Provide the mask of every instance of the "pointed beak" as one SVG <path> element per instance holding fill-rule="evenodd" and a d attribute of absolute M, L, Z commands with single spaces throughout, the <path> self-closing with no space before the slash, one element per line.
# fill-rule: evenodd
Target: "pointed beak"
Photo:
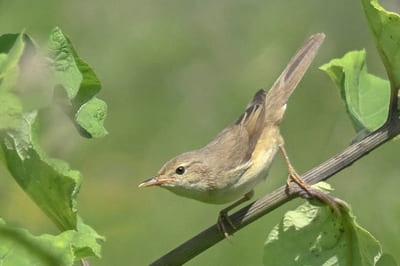
<path fill-rule="evenodd" d="M 153 186 L 158 186 L 166 183 L 171 182 L 175 180 L 174 178 L 165 178 L 156 176 L 144 181 L 138 186 L 139 188 Z"/>

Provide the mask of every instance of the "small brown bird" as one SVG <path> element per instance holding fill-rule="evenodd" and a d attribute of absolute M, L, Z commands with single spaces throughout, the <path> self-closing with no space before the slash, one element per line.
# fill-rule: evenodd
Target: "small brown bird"
<path fill-rule="evenodd" d="M 182 196 L 213 204 L 222 204 L 237 200 L 239 200 L 221 211 L 220 217 L 218 221 L 223 232 L 227 236 L 222 220 L 224 218 L 233 226 L 227 216 L 227 212 L 252 196 L 255 185 L 265 178 L 278 149 L 282 151 L 289 168 L 290 179 L 297 183 L 312 196 L 310 188 L 295 172 L 289 161 L 283 146 L 284 142 L 280 134 L 279 126 L 285 111 L 287 101 L 313 60 L 325 37 L 323 32 L 312 36 L 302 45 L 269 91 L 259 90 L 242 115 L 233 123 L 219 133 L 210 143 L 199 149 L 181 154 L 168 161 L 158 172 L 156 176 L 141 183 L 138 187 L 160 186 Z"/>

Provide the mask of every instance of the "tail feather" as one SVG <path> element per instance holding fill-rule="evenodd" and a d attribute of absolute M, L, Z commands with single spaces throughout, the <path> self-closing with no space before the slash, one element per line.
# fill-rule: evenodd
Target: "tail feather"
<path fill-rule="evenodd" d="M 307 70 L 314 58 L 325 37 L 324 33 L 318 33 L 308 38 L 292 58 L 286 67 L 267 94 L 265 104 L 266 104 L 265 117 L 266 123 L 270 123 L 279 124 L 284 114 L 286 107 L 286 103 Z"/>

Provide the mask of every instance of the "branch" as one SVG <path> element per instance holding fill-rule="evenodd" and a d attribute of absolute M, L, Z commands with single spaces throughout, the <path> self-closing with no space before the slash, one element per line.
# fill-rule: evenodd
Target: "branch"
<path fill-rule="evenodd" d="M 379 129 L 375 131 L 360 141 L 351 145 L 342 152 L 334 156 L 318 166 L 305 173 L 302 177 L 308 184 L 314 184 L 327 179 L 350 165 L 373 150 L 400 133 L 400 120 L 391 112 L 388 121 Z M 188 261 L 225 238 L 218 228 L 216 224 L 208 228 L 171 251 L 152 263 L 151 265 L 181 265 Z M 295 198 L 295 193 L 288 194 L 285 186 L 283 186 L 246 206 L 231 215 L 230 218 L 236 229 L 227 228 L 229 233 L 231 234 L 237 231 L 292 199 Z M 397 110 L 397 103 L 392 98 L 391 105 L 391 111 Z"/>

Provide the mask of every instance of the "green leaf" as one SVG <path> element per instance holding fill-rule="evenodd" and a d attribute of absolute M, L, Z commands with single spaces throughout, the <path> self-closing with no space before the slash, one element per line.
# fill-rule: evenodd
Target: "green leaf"
<path fill-rule="evenodd" d="M 323 70 L 327 73 L 340 90 L 340 94 L 346 105 L 346 108 L 350 116 L 354 126 L 357 132 L 365 130 L 370 132 L 375 130 L 381 126 L 387 119 L 389 99 L 390 95 L 390 87 L 389 82 L 385 80 L 368 73 L 365 58 L 366 56 L 365 51 L 353 51 L 348 53 L 339 59 L 334 59 L 319 68 Z"/>
<path fill-rule="evenodd" d="M 73 265 L 74 260 L 89 256 L 95 256 L 100 257 L 100 247 L 97 241 L 103 239 L 92 229 L 80 221 L 78 225 L 78 231 L 70 230 L 64 232 L 56 236 L 47 234 L 36 236 L 33 235 L 25 229 L 15 228 L 6 225 L 4 221 L 0 218 L 0 265 L 6 266 L 23 265 L 51 266 L 56 265 Z"/>
<path fill-rule="evenodd" d="M 0 55 L 1 53 L 6 54 L 8 54 L 11 49 L 14 45 L 14 44 L 18 37 L 19 38 L 21 34 L 4 34 L 0 36 Z"/>
<path fill-rule="evenodd" d="M 108 133 L 102 125 L 102 123 L 106 115 L 106 104 L 98 99 L 91 100 L 98 93 L 101 88 L 101 84 L 96 75 L 89 65 L 78 56 L 71 42 L 62 32 L 59 28 L 55 28 L 51 33 L 49 42 L 48 43 L 50 58 L 52 62 L 52 68 L 57 88 L 56 94 L 61 98 L 61 102 L 65 102 L 65 98 L 69 103 L 63 105 L 66 112 L 75 123 L 83 136 L 90 137 L 102 137 Z M 89 123 L 86 119 L 81 117 L 89 117 L 96 118 L 96 126 L 93 121 Z M 87 104 L 89 106 L 83 106 Z"/>
<path fill-rule="evenodd" d="M 4 63 L 7 58 L 7 55 L 2 53 L 0 53 L 0 66 Z M 0 38 L 1 40 L 1 35 Z"/>
<path fill-rule="evenodd" d="M 77 231 L 72 230 L 66 235 L 65 239 L 69 239 L 73 246 L 75 256 L 79 259 L 91 256 L 95 256 L 99 258 L 101 257 L 101 245 L 98 244 L 98 240 L 104 241 L 105 239 L 104 237 L 99 235 L 94 229 L 82 222 L 81 218 L 78 216 L 78 222 Z"/>
<path fill-rule="evenodd" d="M 24 108 L 26 109 L 25 99 L 29 99 L 30 102 L 35 98 L 43 99 L 45 95 L 34 95 L 31 93 L 38 93 L 33 88 L 34 80 L 37 80 L 37 69 L 39 68 L 37 65 L 26 68 L 28 59 L 32 59 L 31 55 L 36 52 L 35 46 L 33 40 L 27 35 L 22 33 L 20 34 L 7 34 L 0 36 L 0 130 L 15 128 L 18 128 L 21 124 L 21 116 Z M 27 90 L 23 91 L 21 86 L 20 86 L 23 80 L 29 87 Z M 34 76 L 36 78 L 27 80 L 26 76 Z M 43 87 L 43 82 L 37 86 L 39 87 Z"/>
<path fill-rule="evenodd" d="M 86 129 L 86 130 L 91 136 L 96 138 L 106 136 L 107 132 L 103 125 L 103 123 L 107 113 L 107 106 L 105 102 L 95 97 L 86 103 L 82 105 L 76 114 L 76 120 L 80 126 Z"/>
<path fill-rule="evenodd" d="M 381 6 L 377 0 L 361 0 L 368 23 L 373 35 L 376 45 L 384 64 L 390 80 L 394 88 L 399 89 L 400 87 L 400 16 L 396 13 L 387 11 Z"/>
<path fill-rule="evenodd" d="M 79 90 L 83 77 L 76 64 L 74 57 L 72 53 L 72 48 L 59 28 L 55 28 L 50 35 L 50 39 L 48 43 L 49 53 L 50 59 L 52 60 L 53 74 L 55 79 L 57 83 L 61 85 L 67 94 L 69 100 L 75 98 Z"/>
<path fill-rule="evenodd" d="M 41 148 L 38 141 L 38 136 L 39 124 L 37 111 L 22 115 L 22 127 L 18 130 L 8 131 L 3 134 L 3 139 L 1 146 L 7 167 L 17 182 L 24 190 L 35 202 L 53 221 L 61 230 L 76 229 L 76 199 L 81 183 L 81 176 L 79 172 L 70 169 L 67 163 L 60 160 L 49 158 Z"/>
<path fill-rule="evenodd" d="M 319 207 L 307 202 L 295 210 L 287 212 L 280 223 L 273 228 L 265 242 L 263 259 L 264 265 L 349 265 L 358 266 L 375 265 L 382 253 L 381 248 L 377 240 L 367 231 L 357 223 L 352 213 L 348 210 L 343 210 L 342 214 L 338 215 L 328 206 Z"/>
<path fill-rule="evenodd" d="M 4 92 L 0 94 L 0 130 L 10 129 L 14 129 L 18 128 L 21 124 L 21 118 L 20 120 L 22 113 L 22 105 L 20 99 L 12 93 Z"/>
<path fill-rule="evenodd" d="M 41 148 L 39 138 L 41 123 L 41 115 L 49 111 L 53 92 L 57 93 L 60 85 L 69 103 L 65 106 L 68 114 L 75 118 L 74 123 L 79 123 L 79 128 L 83 128 L 85 133 L 95 137 L 105 136 L 106 132 L 103 126 L 103 121 L 106 115 L 107 107 L 105 103 L 94 96 L 100 88 L 100 83 L 91 68 L 77 56 L 69 40 L 65 43 L 66 47 L 56 47 L 54 51 L 58 53 L 55 60 L 57 64 L 50 66 L 53 70 L 60 66 L 62 71 L 52 71 L 59 86 L 54 87 L 54 81 L 49 72 L 49 65 L 41 53 L 37 53 L 36 47 L 30 37 L 24 34 L 0 35 L 0 157 L 18 184 L 64 233 L 57 236 L 44 235 L 39 237 L 32 236 L 26 230 L 9 228 L 0 219 L 0 265 L 72 265 L 73 259 L 91 256 L 100 256 L 100 245 L 96 242 L 101 237 L 90 227 L 82 223 L 77 215 L 76 199 L 81 183 L 81 173 L 71 169 L 66 162 L 49 157 Z M 56 35 L 62 33 L 57 28 Z M 79 66 L 74 71 L 73 65 Z M 45 96 L 49 99 L 42 100 Z"/>
<path fill-rule="evenodd" d="M 19 73 L 19 67 L 18 63 L 24 51 L 25 43 L 23 40 L 23 33 L 19 34 L 8 34 L 0 36 L 0 53 L 4 54 L 1 56 L 0 67 L 0 93 L 4 93 L 10 91 L 16 84 Z"/>
<path fill-rule="evenodd" d="M 16 96 L 13 91 L 20 86 L 18 82 L 24 81 L 27 73 L 19 70 L 22 61 L 27 62 L 31 58 L 36 58 L 36 51 L 29 51 L 30 56 L 24 56 L 25 60 L 21 60 L 23 55 L 28 55 L 24 49 L 31 40 L 26 34 L 0 36 L 0 51 L 4 53 L 1 59 L 0 74 L 3 80 L 11 80 L 0 94 L 0 119 L 1 141 L 0 146 L 3 160 L 16 181 L 35 202 L 52 220 L 61 230 L 76 229 L 77 223 L 76 197 L 81 183 L 81 174 L 77 171 L 71 170 L 66 162 L 51 158 L 42 150 L 39 143 L 40 112 L 48 112 L 49 108 L 24 112 L 26 101 L 21 101 L 21 97 Z M 65 93 L 70 101 L 69 107 L 72 111 L 76 107 L 76 124 L 91 136 L 98 137 L 103 136 L 107 133 L 103 126 L 103 121 L 106 115 L 107 108 L 106 103 L 92 96 L 100 90 L 100 84 L 90 67 L 77 56 L 70 42 L 59 29 L 55 29 L 50 36 L 53 41 L 53 73 L 58 84 L 66 88 Z M 38 57 L 39 62 L 44 61 Z"/>

